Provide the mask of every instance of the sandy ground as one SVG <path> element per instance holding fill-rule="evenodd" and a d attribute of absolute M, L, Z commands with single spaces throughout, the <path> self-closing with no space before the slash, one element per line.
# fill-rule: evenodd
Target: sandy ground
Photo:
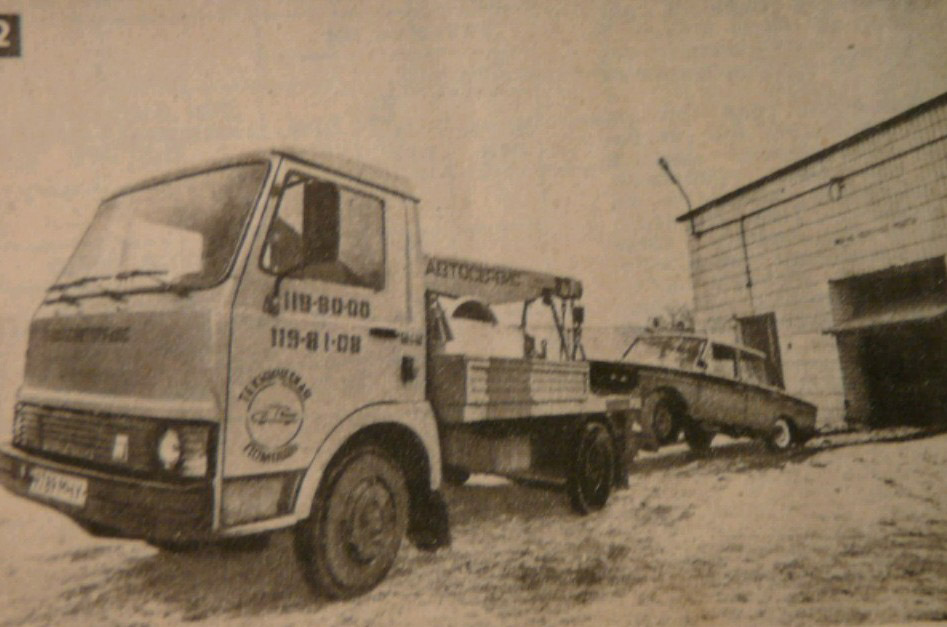
<path fill-rule="evenodd" d="M 930 621 L 947 619 L 947 528 L 945 479 L 947 435 L 923 437 L 904 431 L 822 437 L 792 455 L 771 455 L 755 442 L 718 442 L 709 456 L 698 459 L 679 446 L 638 460 L 630 489 L 617 493 L 603 513 L 583 518 L 570 514 L 563 494 L 501 482 L 480 482 L 448 492 L 454 535 L 453 547 L 430 555 L 406 547 L 389 578 L 371 594 L 350 602 L 328 603 L 315 598 L 304 585 L 293 558 L 288 533 L 276 534 L 267 548 L 243 552 L 213 548 L 189 555 L 163 554 L 140 542 L 93 539 L 64 517 L 6 494 L 0 495 L 0 612 L 5 624 L 153 624 L 192 621 L 213 624 L 417 624 L 425 620 L 435 624 L 789 624 Z"/>

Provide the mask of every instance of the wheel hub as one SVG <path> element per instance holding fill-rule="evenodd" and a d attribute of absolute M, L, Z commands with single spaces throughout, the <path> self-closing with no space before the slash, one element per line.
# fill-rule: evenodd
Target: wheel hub
<path fill-rule="evenodd" d="M 780 421 L 776 425 L 777 432 L 774 441 L 777 447 L 782 448 L 788 447 L 791 439 L 791 434 L 788 425 L 784 422 Z"/>
<path fill-rule="evenodd" d="M 666 406 L 662 403 L 655 409 L 653 421 L 655 434 L 663 437 L 670 433 L 673 421 L 670 412 Z"/>
<path fill-rule="evenodd" d="M 384 553 L 387 545 L 394 534 L 396 513 L 394 501 L 391 494 L 383 483 L 374 478 L 365 480 L 356 485 L 346 500 L 346 512 L 344 530 L 345 543 L 354 559 L 364 563 L 370 562 Z"/>

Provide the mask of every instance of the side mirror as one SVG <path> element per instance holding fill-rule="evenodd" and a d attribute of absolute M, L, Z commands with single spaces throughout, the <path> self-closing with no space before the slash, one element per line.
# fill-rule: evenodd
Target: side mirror
<path fill-rule="evenodd" d="M 580 325 L 584 323 L 584 306 L 573 306 L 573 320 L 576 325 Z"/>
<path fill-rule="evenodd" d="M 313 264 L 338 261 L 340 251 L 341 207 L 340 192 L 335 184 L 319 181 L 312 181 L 305 184 L 303 206 L 303 254 L 306 264 Z"/>

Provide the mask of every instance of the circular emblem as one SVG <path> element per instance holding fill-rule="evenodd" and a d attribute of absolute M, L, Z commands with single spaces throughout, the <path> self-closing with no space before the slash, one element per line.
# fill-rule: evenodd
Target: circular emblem
<path fill-rule="evenodd" d="M 278 383 L 274 383 L 258 391 L 251 401 L 248 408 L 247 428 L 252 439 L 263 448 L 272 451 L 286 446 L 297 436 L 302 423 L 302 401 L 294 391 Z"/>
<path fill-rule="evenodd" d="M 247 403 L 246 428 L 251 440 L 243 450 L 249 457 L 259 462 L 272 462 L 284 460 L 291 456 L 297 448 L 294 442 L 302 426 L 305 400 L 312 394 L 297 373 L 284 369 L 274 369 L 258 374 L 242 391 L 239 398 Z"/>

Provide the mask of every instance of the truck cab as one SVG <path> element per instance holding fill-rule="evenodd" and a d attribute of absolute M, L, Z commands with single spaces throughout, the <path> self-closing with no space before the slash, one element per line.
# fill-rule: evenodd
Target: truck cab
<path fill-rule="evenodd" d="M 506 360 L 431 352 L 432 304 L 439 295 L 472 295 L 489 303 L 522 299 L 562 304 L 561 313 L 574 312 L 581 285 L 562 277 L 424 256 L 420 244 L 417 200 L 409 183 L 395 175 L 333 155 L 272 149 L 159 176 L 122 190 L 105 199 L 58 279 L 50 286 L 31 323 L 24 379 L 18 393 L 12 443 L 0 446 L 0 479 L 9 490 L 62 511 L 93 533 L 140 538 L 165 549 L 294 527 L 299 563 L 310 582 L 331 598 L 360 594 L 377 584 L 389 570 L 405 535 L 423 549 L 448 543 L 447 511 L 440 493 L 444 449 L 452 452 L 451 468 L 482 472 L 510 470 L 483 461 L 513 449 L 521 470 L 542 463 L 574 474 L 573 449 L 589 457 L 577 488 L 587 510 L 600 508 L 619 470 L 613 458 L 625 424 L 622 403 L 591 396 L 576 325 L 568 345 L 561 325 L 558 333 L 569 363 L 546 363 L 535 345 Z M 497 385 L 512 377 L 519 386 Z M 476 389 L 473 373 L 485 384 Z"/>

